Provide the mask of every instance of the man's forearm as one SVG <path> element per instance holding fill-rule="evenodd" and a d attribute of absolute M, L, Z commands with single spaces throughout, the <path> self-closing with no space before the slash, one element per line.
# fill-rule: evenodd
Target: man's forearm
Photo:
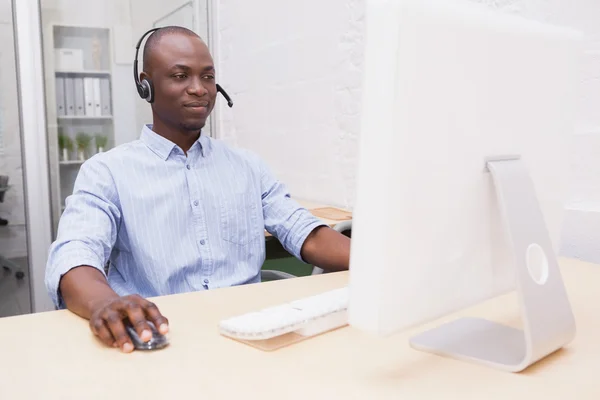
<path fill-rule="evenodd" d="M 94 308 L 100 304 L 119 297 L 110 287 L 104 275 L 95 268 L 88 266 L 81 266 L 71 270 L 63 276 L 60 282 L 60 291 L 67 308 L 74 313 L 84 318 L 89 319 Z"/>
<path fill-rule="evenodd" d="M 307 262 L 318 267 L 328 270 L 346 270 L 349 268 L 350 248 L 350 239 L 338 232 L 328 227 L 321 226 L 311 232 L 305 241 L 301 251 L 302 258 Z"/>

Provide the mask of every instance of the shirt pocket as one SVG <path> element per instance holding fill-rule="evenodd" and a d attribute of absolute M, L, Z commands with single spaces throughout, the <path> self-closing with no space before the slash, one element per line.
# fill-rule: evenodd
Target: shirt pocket
<path fill-rule="evenodd" d="M 260 226 L 259 209 L 256 199 L 248 193 L 237 193 L 229 196 L 223 200 L 221 208 L 221 229 L 223 241 L 238 245 L 246 245 L 261 238 L 265 239 Z"/>

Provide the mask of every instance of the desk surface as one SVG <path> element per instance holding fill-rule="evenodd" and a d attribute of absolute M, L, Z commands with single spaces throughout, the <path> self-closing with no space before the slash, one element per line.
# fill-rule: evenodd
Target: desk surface
<path fill-rule="evenodd" d="M 65 310 L 0 319 L 0 399 L 57 399 L 206 398 L 319 399 L 600 399 L 600 381 L 598 373 L 600 356 L 600 266 L 569 260 L 561 260 L 563 273 L 578 324 L 578 335 L 573 343 L 520 374 L 511 374 L 411 350 L 407 340 L 411 331 L 384 338 L 371 337 L 348 326 L 271 353 L 261 351 L 217 334 L 217 323 L 222 318 L 346 285 L 348 276 L 345 272 L 157 298 L 157 303 L 171 323 L 170 346 L 162 351 L 125 354 L 99 344 L 88 330 L 88 323 Z M 511 294 L 494 299 L 455 315 L 485 316 L 496 321 L 516 326 L 518 319 L 516 298 Z"/>

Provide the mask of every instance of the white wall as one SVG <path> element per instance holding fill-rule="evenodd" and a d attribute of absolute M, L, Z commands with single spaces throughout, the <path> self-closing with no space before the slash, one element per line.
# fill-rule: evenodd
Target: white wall
<path fill-rule="evenodd" d="M 235 105 L 231 111 L 219 102 L 221 114 L 219 133 L 221 138 L 237 145 L 255 150 L 263 157 L 282 180 L 286 182 L 295 196 L 309 198 L 343 206 L 352 206 L 354 199 L 354 168 L 359 127 L 359 107 L 361 91 L 362 51 L 364 17 L 363 0 L 307 0 L 299 2 L 268 0 L 218 0 L 217 20 L 219 61 L 217 73 L 220 82 L 233 98 Z"/>
<path fill-rule="evenodd" d="M 219 57 L 218 78 L 234 98 L 236 105 L 231 111 L 221 106 L 220 137 L 233 144 L 255 150 L 270 164 L 278 176 L 286 182 L 294 195 L 349 207 L 354 203 L 354 166 L 356 161 L 363 48 L 364 0 L 308 0 L 301 2 L 283 2 L 275 0 L 215 0 L 218 6 L 217 37 Z M 600 262 L 600 22 L 600 2 L 596 0 L 472 0 L 497 8 L 547 22 L 575 27 L 584 31 L 588 36 L 584 73 L 585 81 L 574 148 L 573 181 L 563 235 L 562 254 Z"/>

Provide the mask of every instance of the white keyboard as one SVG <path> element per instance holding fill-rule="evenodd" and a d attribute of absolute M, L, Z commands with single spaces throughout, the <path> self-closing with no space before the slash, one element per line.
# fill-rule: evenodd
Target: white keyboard
<path fill-rule="evenodd" d="M 323 332 L 343 326 L 347 324 L 348 288 L 344 287 L 301 299 L 223 320 L 218 324 L 221 334 L 237 339 L 248 340 L 265 340 L 291 332 L 295 332 L 303 336 L 313 336 Z"/>

